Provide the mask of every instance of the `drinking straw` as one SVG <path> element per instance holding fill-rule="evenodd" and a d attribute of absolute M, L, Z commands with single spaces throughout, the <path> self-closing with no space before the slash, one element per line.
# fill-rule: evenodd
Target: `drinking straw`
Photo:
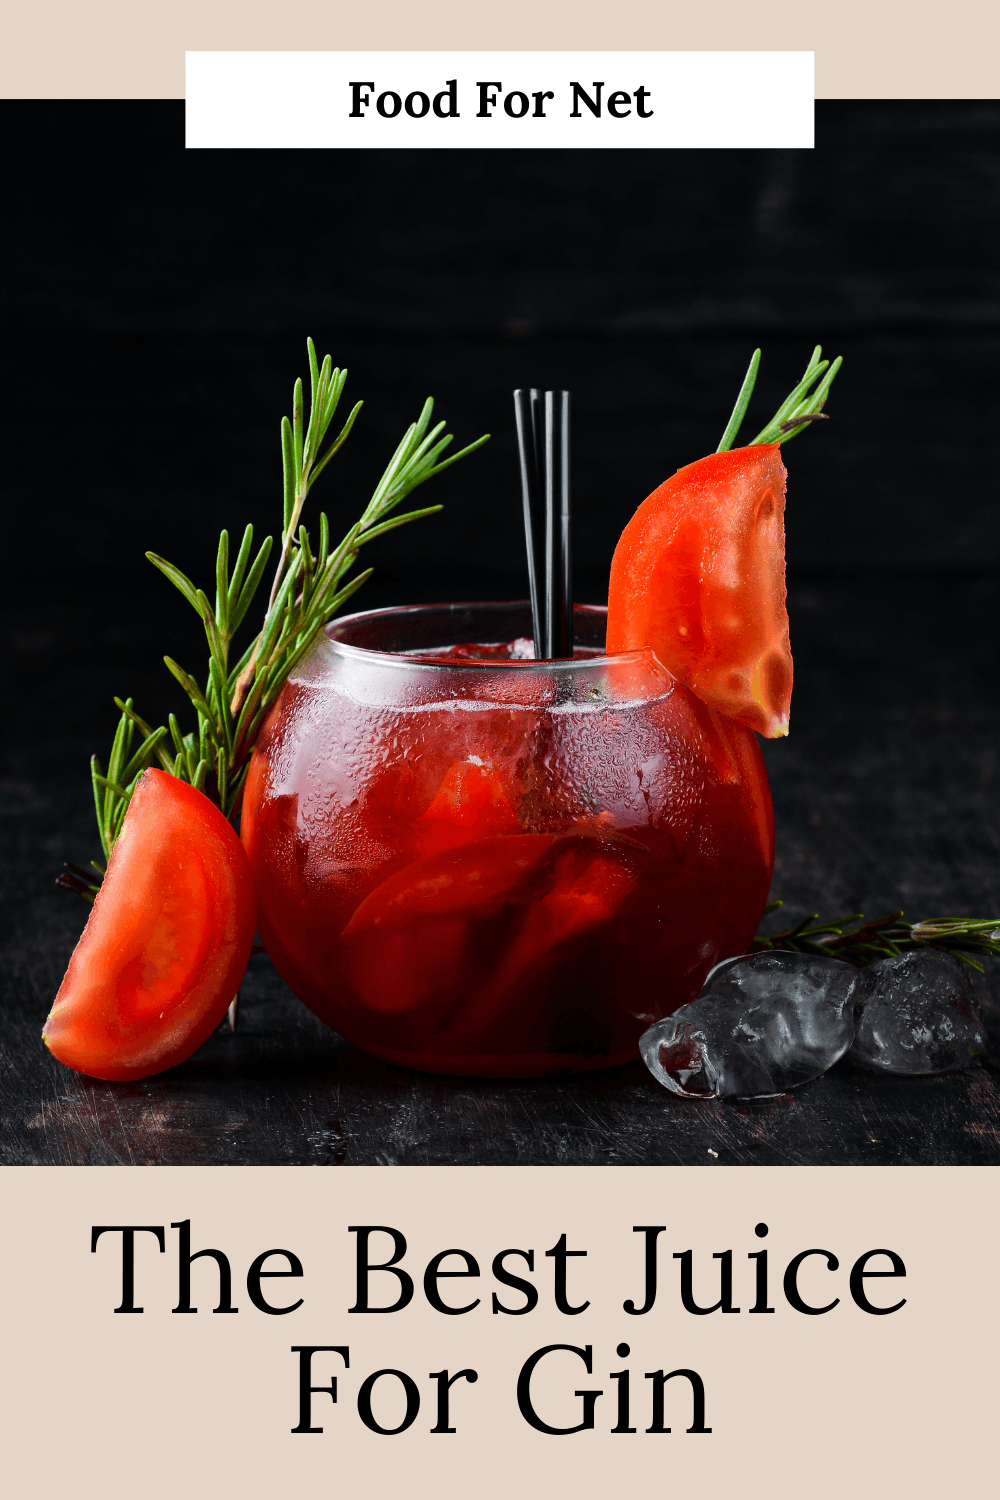
<path fill-rule="evenodd" d="M 546 659 L 573 657 L 569 449 L 569 392 L 532 389 L 514 391 L 535 656 Z"/>
<path fill-rule="evenodd" d="M 546 593 L 543 575 L 545 552 L 545 520 L 541 449 L 542 427 L 541 392 L 534 389 L 513 391 L 520 463 L 525 535 L 532 618 L 534 653 L 536 660 L 544 657 L 547 634 L 545 620 Z"/>
<path fill-rule="evenodd" d="M 545 657 L 550 658 L 571 658 L 573 653 L 573 610 L 571 564 L 571 528 L 569 456 L 570 425 L 569 421 L 570 393 L 566 391 L 546 391 L 544 418 L 545 571 Z"/>

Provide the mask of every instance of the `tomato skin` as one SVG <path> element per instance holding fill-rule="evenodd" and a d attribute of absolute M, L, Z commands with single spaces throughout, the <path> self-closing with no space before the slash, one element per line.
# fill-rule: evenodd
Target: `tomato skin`
<path fill-rule="evenodd" d="M 253 943 L 257 906 L 253 877 L 239 838 L 220 810 L 203 794 L 160 769 L 145 772 L 136 789 L 88 922 L 73 955 L 43 1031 L 43 1040 L 60 1063 L 89 1076 L 116 1081 L 137 1080 L 163 1071 L 187 1059 L 222 1022 L 243 976 Z"/>
<path fill-rule="evenodd" d="M 625 529 L 614 554 L 610 578 L 607 642 L 608 652 L 649 647 L 676 678 L 712 708 L 770 738 L 786 735 L 793 680 L 785 602 L 784 513 L 785 475 L 778 445 L 754 445 L 709 456 L 679 470 L 643 502 Z"/>

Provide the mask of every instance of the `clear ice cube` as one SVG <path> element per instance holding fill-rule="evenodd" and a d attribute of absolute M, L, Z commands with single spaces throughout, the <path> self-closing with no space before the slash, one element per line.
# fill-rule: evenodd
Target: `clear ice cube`
<path fill-rule="evenodd" d="M 647 1030 L 640 1039 L 641 1054 L 654 1077 L 672 1091 L 686 1098 L 764 1097 L 782 1093 L 822 1074 L 850 1048 L 854 1035 L 853 1007 L 859 975 L 858 968 L 836 959 L 772 950 L 725 961 L 712 970 L 699 997 Z"/>
<path fill-rule="evenodd" d="M 951 955 L 928 949 L 909 952 L 874 962 L 860 971 L 855 1013 L 856 1037 L 849 1056 L 864 1067 L 887 1073 L 907 1075 L 932 1074 L 959 1069 L 987 1051 L 987 1038 L 975 997 L 968 966 Z"/>

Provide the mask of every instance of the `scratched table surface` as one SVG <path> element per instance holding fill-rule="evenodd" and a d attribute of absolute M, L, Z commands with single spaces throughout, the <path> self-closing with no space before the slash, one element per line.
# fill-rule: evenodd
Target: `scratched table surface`
<path fill-rule="evenodd" d="M 265 955 L 252 958 L 237 1035 L 221 1030 L 185 1065 L 140 1083 L 112 1084 L 79 1077 L 52 1061 L 39 1042 L 40 1027 L 86 913 L 81 903 L 51 885 L 68 840 L 85 841 L 90 813 L 84 781 L 42 784 L 21 773 L 3 784 L 7 856 L 4 872 L 2 1117 L 0 1161 L 9 1164 L 746 1164 L 987 1163 L 1000 1161 L 1000 974 L 989 971 L 977 984 L 991 1028 L 992 1054 L 961 1073 L 929 1079 L 884 1078 L 841 1062 L 822 1078 L 781 1097 L 758 1102 L 681 1102 L 658 1086 L 639 1062 L 584 1076 L 501 1082 L 422 1075 L 373 1060 L 335 1036 L 291 995 Z M 906 911 L 913 916 L 998 912 L 997 719 L 987 643 L 997 638 L 995 576 L 819 579 L 794 587 L 790 601 L 800 670 L 793 735 L 766 749 L 779 827 L 774 889 L 792 914 Z"/>

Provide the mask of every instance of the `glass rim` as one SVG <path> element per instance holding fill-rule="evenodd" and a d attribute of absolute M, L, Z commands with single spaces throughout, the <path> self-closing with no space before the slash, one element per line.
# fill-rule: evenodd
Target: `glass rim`
<path fill-rule="evenodd" d="M 581 672 L 618 666 L 654 655 L 651 648 L 645 647 L 578 658 L 458 659 L 453 658 L 431 661 L 404 653 L 354 645 L 337 638 L 336 632 L 344 627 L 402 616 L 412 617 L 439 611 L 508 610 L 520 608 L 526 611 L 530 620 L 531 600 L 479 600 L 391 606 L 336 617 L 323 628 L 323 636 L 338 656 L 376 664 L 432 672 L 470 670 L 486 673 L 497 671 L 526 670 L 548 674 Z M 592 617 L 607 617 L 607 605 L 574 604 L 574 617 L 579 613 Z"/>

